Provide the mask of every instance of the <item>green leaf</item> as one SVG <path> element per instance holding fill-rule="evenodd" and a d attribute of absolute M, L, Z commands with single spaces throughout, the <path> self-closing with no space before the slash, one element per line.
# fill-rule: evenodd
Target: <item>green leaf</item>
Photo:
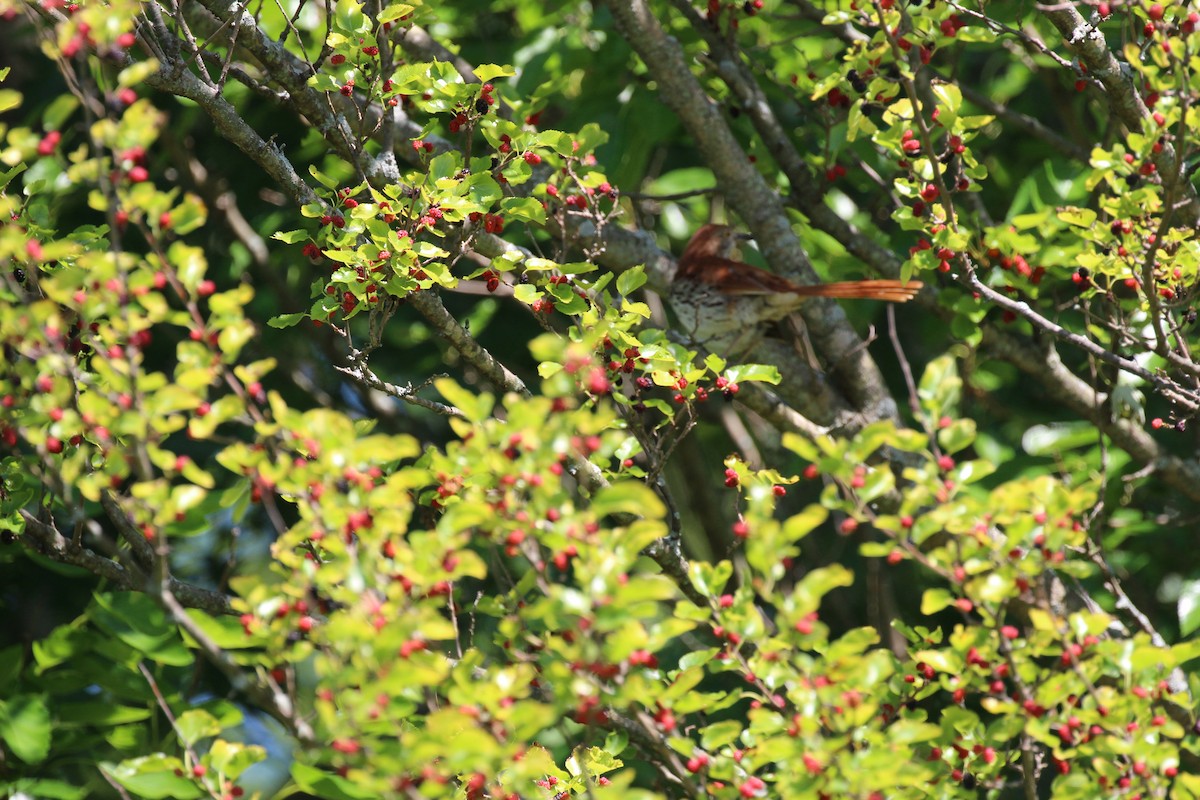
<path fill-rule="evenodd" d="M 911 653 L 910 657 L 915 661 L 924 662 L 938 671 L 952 675 L 960 674 L 963 666 L 962 661 L 953 651 L 945 650 L 925 650 Z"/>
<path fill-rule="evenodd" d="M 309 173 L 323 186 L 328 189 L 336 189 L 339 184 L 338 180 L 322 172 L 313 165 L 309 165 Z"/>
<path fill-rule="evenodd" d="M 1173 662 L 1176 666 L 1180 666 L 1200 657 L 1200 639 L 1192 639 L 1192 640 L 1174 645 L 1170 650 Z"/>
<path fill-rule="evenodd" d="M 113 727 L 149 719 L 152 715 L 150 708 L 125 706 L 106 701 L 81 701 L 55 704 L 55 714 L 57 725 L 61 728 L 94 726 L 105 727 Z"/>
<path fill-rule="evenodd" d="M 726 368 L 726 361 L 720 357 L 714 354 L 709 354 L 705 359 L 705 366 L 712 372 L 719 375 Z"/>
<path fill-rule="evenodd" d="M 222 728 L 217 719 L 207 712 L 201 709 L 191 709 L 180 714 L 176 719 L 175 728 L 182 742 L 187 746 L 191 747 L 201 740 L 213 737 L 220 733 Z"/>
<path fill-rule="evenodd" d="M 1183 585 L 1177 601 L 1177 610 L 1180 626 L 1180 634 L 1185 637 L 1200 628 L 1200 580 L 1192 580 Z"/>
<path fill-rule="evenodd" d="M 918 395 L 923 405 L 933 418 L 939 419 L 943 416 L 958 416 L 954 412 L 958 402 L 962 385 L 953 356 L 943 355 L 930 362 L 922 376 L 918 388 Z"/>
<path fill-rule="evenodd" d="M 307 240 L 311 236 L 307 230 L 300 229 L 290 231 L 274 233 L 271 238 L 281 241 L 287 244 L 294 244 L 298 242 Z"/>
<path fill-rule="evenodd" d="M 588 774 L 594 777 L 621 767 L 624 763 L 606 750 L 596 747 L 589 747 L 583 750 L 583 765 Z"/>
<path fill-rule="evenodd" d="M 546 216 L 546 211 L 541 202 L 534 198 L 527 197 L 523 198 L 506 198 L 501 202 L 500 211 L 509 222 L 527 222 L 539 225 L 545 224 Z"/>
<path fill-rule="evenodd" d="M 42 116 L 42 125 L 45 130 L 60 130 L 66 121 L 79 105 L 79 100 L 71 93 L 61 93 L 47 107 Z"/>
<path fill-rule="evenodd" d="M 655 194 L 674 194 L 714 188 L 716 184 L 715 177 L 710 169 L 702 167 L 690 167 L 668 171 L 649 182 L 644 191 Z"/>
<path fill-rule="evenodd" d="M 694 560 L 689 563 L 689 577 L 693 585 L 703 596 L 711 598 L 722 594 L 728 581 L 732 575 L 733 570 L 731 562 L 724 560 L 714 564 L 698 560 Z"/>
<path fill-rule="evenodd" d="M 194 292 L 199 284 L 203 279 L 207 268 L 207 263 L 203 250 L 197 247 L 189 246 L 177 241 L 173 243 L 168 250 L 168 259 L 178 272 L 179 281 L 190 291 Z"/>
<path fill-rule="evenodd" d="M 1097 212 L 1089 208 L 1067 207 L 1059 210 L 1057 216 L 1061 220 L 1075 226 L 1089 229 L 1095 224 L 1097 217 Z"/>
<path fill-rule="evenodd" d="M 627 297 L 643 285 L 644 285 L 647 279 L 643 265 L 637 265 L 621 273 L 617 279 L 617 291 L 622 297 Z"/>
<path fill-rule="evenodd" d="M 414 11 L 414 6 L 402 3 L 388 3 L 386 7 L 379 13 L 377 20 L 381 25 L 385 23 L 393 22 L 406 16 Z"/>
<path fill-rule="evenodd" d="M 354 0 L 338 0 L 335 9 L 335 18 L 338 28 L 345 32 L 352 33 L 366 33 L 361 29 L 367 24 L 362 9 L 362 5 Z"/>
<path fill-rule="evenodd" d="M 847 454 L 855 463 L 861 463 L 882 447 L 888 445 L 896 432 L 895 423 L 890 420 L 881 420 L 865 427 L 856 435 Z"/>
<path fill-rule="evenodd" d="M 184 645 L 175 626 L 169 623 L 160 606 L 149 596 L 138 592 L 117 592 L 94 595 L 90 613 L 94 622 L 139 653 L 158 662 L 174 666 L 187 666 L 193 663 L 193 656 Z"/>
<path fill-rule="evenodd" d="M 865 477 L 864 484 L 857 492 L 861 502 L 868 503 L 891 491 L 895 486 L 895 478 L 891 469 L 885 464 L 869 471 Z"/>
<path fill-rule="evenodd" d="M 827 567 L 814 569 L 797 584 L 792 593 L 794 609 L 797 613 L 807 613 L 819 608 L 821 600 L 827 593 L 835 589 L 851 586 L 854 580 L 854 573 L 841 565 L 831 565 Z"/>
<path fill-rule="evenodd" d="M 520 302 L 527 304 L 531 304 L 542 297 L 544 293 L 535 286 L 531 284 L 517 284 L 514 288 L 513 293 L 515 298 Z"/>
<path fill-rule="evenodd" d="M 952 421 L 949 426 L 939 429 L 937 433 L 938 442 L 946 454 L 952 454 L 962 450 L 971 445 L 976 440 L 976 425 L 974 420 L 968 419 L 960 419 Z"/>
<path fill-rule="evenodd" d="M 962 96 L 961 91 L 955 84 L 947 82 L 938 82 L 932 85 L 931 90 L 946 110 L 952 115 L 957 116 L 957 113 L 962 103 Z M 948 121 L 942 120 L 945 125 Z"/>
<path fill-rule="evenodd" d="M 306 792 L 330 800 L 372 800 L 378 797 L 377 793 L 366 788 L 358 786 L 355 782 L 310 766 L 301 762 L 294 762 L 290 773 L 298 786 Z"/>
<path fill-rule="evenodd" d="M 672 701 L 680 698 L 697 686 L 706 675 L 705 671 L 697 667 L 680 671 L 671 684 L 661 696 L 663 701 Z"/>
<path fill-rule="evenodd" d="M 820 459 L 821 453 L 815 443 L 793 432 L 789 431 L 784 433 L 782 440 L 783 446 L 804 460 L 810 462 L 815 462 Z"/>
<path fill-rule="evenodd" d="M 15 685 L 17 679 L 20 674 L 24 660 L 23 655 L 24 648 L 20 645 L 11 645 L 0 650 L 0 686 L 10 687 Z"/>
<path fill-rule="evenodd" d="M 452 151 L 447 151 L 436 156 L 430 161 L 428 169 L 428 174 L 430 178 L 436 181 L 450 178 L 458 172 L 461 163 L 459 153 Z"/>
<path fill-rule="evenodd" d="M 592 511 L 597 519 L 612 514 L 629 514 L 648 519 L 661 518 L 665 511 L 663 503 L 651 489 L 641 482 L 630 480 L 623 480 L 603 488 L 596 493 L 592 503 Z"/>
<path fill-rule="evenodd" d="M 1021 438 L 1022 447 L 1029 455 L 1040 456 L 1057 456 L 1064 451 L 1096 445 L 1098 438 L 1097 430 L 1094 424 L 1084 420 L 1031 426 Z"/>
<path fill-rule="evenodd" d="M 307 85 L 319 91 L 326 92 L 335 92 L 339 90 L 340 86 L 334 77 L 326 73 L 318 73 L 308 78 Z"/>
<path fill-rule="evenodd" d="M 94 632 L 75 627 L 61 626 L 56 628 L 46 637 L 33 643 L 32 651 L 37 667 L 34 673 L 39 674 L 90 650 L 95 636 Z"/>
<path fill-rule="evenodd" d="M 251 745 L 219 739 L 213 743 L 209 752 L 209 759 L 213 768 L 218 770 L 231 779 L 235 779 L 253 765 L 266 759 L 267 754 L 264 748 L 258 745 Z"/>
<path fill-rule="evenodd" d="M 51 718 L 43 697 L 31 695 L 20 695 L 0 704 L 0 735 L 11 752 L 27 764 L 37 764 L 44 760 L 49 753 L 51 742 Z"/>
<path fill-rule="evenodd" d="M 12 179 L 26 170 L 28 165 L 22 162 L 8 170 L 0 173 L 0 190 L 3 190 L 10 183 Z"/>
<path fill-rule="evenodd" d="M 799 541 L 824 522 L 828 517 L 828 510 L 822 506 L 813 503 L 799 513 L 788 518 L 783 524 L 783 535 L 788 541 L 794 543 Z"/>
<path fill-rule="evenodd" d="M 586 154 L 608 141 L 608 133 L 595 123 L 589 123 L 582 127 L 575 139 L 579 146 L 578 151 L 580 155 Z"/>
<path fill-rule="evenodd" d="M 75 786 L 62 781 L 47 779 L 23 779 L 12 783 L 6 783 L 0 782 L 0 792 L 9 792 L 4 796 L 13 798 L 22 797 L 32 797 L 41 800 L 83 800 L 92 795 L 92 790 L 86 786 Z"/>
<path fill-rule="evenodd" d="M 633 302 L 627 301 L 621 305 L 623 313 L 637 318 L 647 319 L 652 315 L 647 304 L 640 302 Z"/>
<path fill-rule="evenodd" d="M 679 661 L 679 665 L 680 669 L 687 669 L 698 666 L 702 666 L 708 663 L 720 652 L 720 648 L 709 648 L 700 650 L 694 650 L 684 654 Z"/>
<path fill-rule="evenodd" d="M 451 405 L 461 410 L 467 419 L 472 422 L 481 422 L 490 415 L 493 403 L 490 395 L 476 395 L 465 389 L 452 379 L 448 378 L 440 378 L 434 381 L 434 386 Z"/>
<path fill-rule="evenodd" d="M 204 793 L 194 781 L 175 772 L 183 773 L 183 764 L 179 759 L 159 754 L 124 761 L 116 765 L 104 762 L 100 763 L 100 769 L 114 781 L 134 794 L 150 800 L 190 800 L 201 797 Z"/>
<path fill-rule="evenodd" d="M 620 730 L 612 730 L 607 733 L 605 739 L 604 750 L 615 756 L 623 752 L 628 745 L 628 734 Z"/>
<path fill-rule="evenodd" d="M 20 106 L 22 101 L 22 97 L 21 93 L 14 90 L 0 90 L 0 113 L 4 113 Z"/>
<path fill-rule="evenodd" d="M 510 185 L 515 186 L 521 185 L 528 181 L 532 174 L 532 167 L 523 159 L 514 159 L 509 161 L 502 171 L 504 177 Z"/>
<path fill-rule="evenodd" d="M 955 598 L 948 590 L 941 588 L 929 588 L 923 594 L 920 608 L 922 615 L 928 616 L 936 613 L 954 604 Z"/>
<path fill-rule="evenodd" d="M 482 64 L 475 67 L 474 71 L 476 76 L 480 81 L 485 83 L 496 78 L 505 77 L 511 77 L 516 74 L 515 69 L 508 65 Z"/>
<path fill-rule="evenodd" d="M 725 376 L 732 382 L 766 382 L 774 385 L 780 383 L 781 375 L 777 367 L 773 365 L 757 364 L 743 364 L 730 367 Z"/>
<path fill-rule="evenodd" d="M 952 473 L 952 477 L 957 481 L 964 484 L 974 483 L 994 473 L 998 467 L 993 463 L 983 459 L 975 459 L 957 464 Z M 1062 568 L 1070 568 L 1069 563 Z"/>
<path fill-rule="evenodd" d="M 293 327 L 301 321 L 310 315 L 306 312 L 280 315 L 272 317 L 268 320 L 268 326 L 280 329 Z"/>
<path fill-rule="evenodd" d="M 744 723 L 740 720 L 725 720 L 705 727 L 701 731 L 701 747 L 707 752 L 714 752 L 737 741 L 745 727 Z"/>

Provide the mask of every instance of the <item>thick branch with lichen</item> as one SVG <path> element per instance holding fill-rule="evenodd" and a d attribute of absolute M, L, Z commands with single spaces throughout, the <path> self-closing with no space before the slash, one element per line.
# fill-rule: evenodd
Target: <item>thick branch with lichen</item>
<path fill-rule="evenodd" d="M 724 195 L 753 232 L 766 259 L 783 272 L 801 276 L 802 282 L 815 283 L 818 279 L 790 225 L 781 200 L 755 169 L 719 111 L 692 74 L 679 43 L 667 35 L 645 0 L 608 0 L 618 29 L 654 74 L 663 100 L 682 122 L 712 170 Z M 834 302 L 811 302 L 803 311 L 814 346 L 821 352 L 844 359 L 844 366 L 838 381 L 853 405 L 876 416 L 895 417 L 897 409 L 877 368 L 840 308 Z"/>

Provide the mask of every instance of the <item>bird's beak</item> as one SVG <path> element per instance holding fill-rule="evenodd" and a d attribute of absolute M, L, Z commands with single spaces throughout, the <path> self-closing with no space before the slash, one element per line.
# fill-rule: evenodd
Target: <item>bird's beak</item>
<path fill-rule="evenodd" d="M 736 234 L 736 238 L 740 241 L 751 241 L 754 237 L 748 233 L 740 232 Z"/>

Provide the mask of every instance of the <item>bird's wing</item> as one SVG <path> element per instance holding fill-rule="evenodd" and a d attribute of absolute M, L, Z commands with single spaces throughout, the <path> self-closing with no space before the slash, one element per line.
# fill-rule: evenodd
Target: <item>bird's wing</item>
<path fill-rule="evenodd" d="M 744 263 L 716 256 L 707 256 L 694 259 L 689 259 L 685 269 L 679 275 L 703 281 L 718 286 L 724 293 L 732 295 L 758 295 L 793 292 L 797 290 L 797 285 L 777 275 Z"/>

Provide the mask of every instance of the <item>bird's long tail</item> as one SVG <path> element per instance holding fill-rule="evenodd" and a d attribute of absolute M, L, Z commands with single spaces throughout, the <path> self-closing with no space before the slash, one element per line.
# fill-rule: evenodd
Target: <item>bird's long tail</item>
<path fill-rule="evenodd" d="M 924 285 L 919 281 L 902 282 L 897 280 L 859 280 L 800 286 L 793 286 L 791 293 L 807 297 L 823 297 L 849 299 L 871 299 L 901 303 L 911 300 Z"/>

